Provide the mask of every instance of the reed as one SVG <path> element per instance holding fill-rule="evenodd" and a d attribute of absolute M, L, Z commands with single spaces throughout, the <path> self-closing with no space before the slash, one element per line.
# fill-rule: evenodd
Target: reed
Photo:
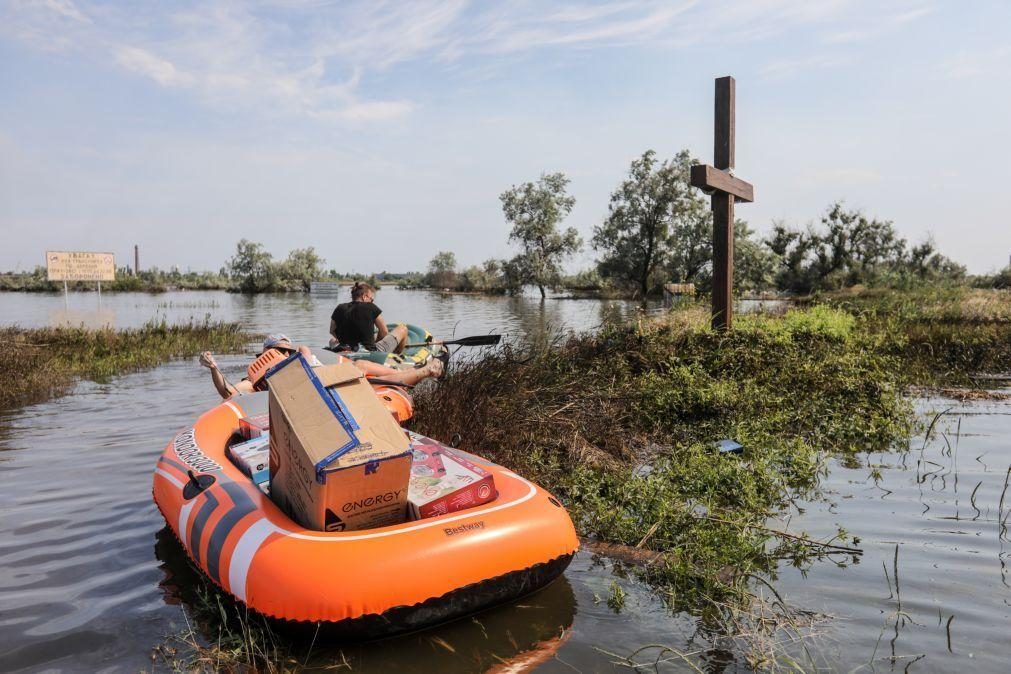
<path fill-rule="evenodd" d="M 76 381 L 83 378 L 101 381 L 112 376 L 151 367 L 175 357 L 188 357 L 205 350 L 224 352 L 241 350 L 256 336 L 243 332 L 238 324 L 207 322 L 172 325 L 161 322 L 151 322 L 140 328 L 120 330 L 65 327 L 28 329 L 15 327 L 0 328 L 0 371 L 4 372 L 5 385 L 0 390 L 0 410 L 43 401 L 67 393 Z"/>

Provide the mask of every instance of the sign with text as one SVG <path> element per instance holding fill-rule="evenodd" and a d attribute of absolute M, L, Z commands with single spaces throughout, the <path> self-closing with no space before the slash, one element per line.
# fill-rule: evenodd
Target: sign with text
<path fill-rule="evenodd" d="M 115 268 L 114 257 L 113 253 L 47 251 L 46 255 L 47 269 L 47 278 L 51 281 L 115 281 Z"/>

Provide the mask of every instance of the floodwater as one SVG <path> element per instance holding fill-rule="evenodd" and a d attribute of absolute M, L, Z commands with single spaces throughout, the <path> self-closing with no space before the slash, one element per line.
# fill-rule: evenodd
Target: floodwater
<path fill-rule="evenodd" d="M 206 372 L 191 358 L 102 383 L 81 382 L 69 396 L 0 415 L 0 671 L 139 671 L 166 668 L 152 649 L 193 626 L 195 577 L 151 500 L 152 466 L 168 438 L 217 400 Z M 806 671 L 1007 671 L 1011 645 L 1008 633 L 1011 593 L 1008 564 L 1011 495 L 1003 492 L 1011 458 L 1011 401 L 961 403 L 932 398 L 918 402 L 925 418 L 943 410 L 931 440 L 913 439 L 908 452 L 862 456 L 852 466 L 833 461 L 819 495 L 773 526 L 826 538 L 845 527 L 865 554 L 816 561 L 800 570 L 785 564 L 771 583 L 791 608 L 814 612 L 820 617 L 789 650 Z M 702 651 L 699 667 L 712 672 L 744 669 L 743 659 L 722 645 L 711 647 L 693 616 L 669 613 L 650 591 L 609 562 L 582 551 L 561 579 L 533 596 L 446 626 L 389 641 L 340 649 L 318 643 L 306 663 L 313 668 L 345 663 L 363 672 L 573 672 L 630 671 L 618 661 L 642 647 L 660 643 L 687 653 Z M 624 303 L 455 296 L 383 290 L 378 301 L 392 320 L 403 317 L 443 334 L 460 336 L 502 331 L 513 336 L 539 330 L 591 329 L 613 315 L 630 315 L 637 309 Z M 241 321 L 254 331 L 282 330 L 309 344 L 323 343 L 332 299 L 285 296 L 240 297 L 223 293 L 171 293 L 162 295 L 105 295 L 102 304 L 118 327 L 137 325 L 157 316 L 175 322 L 210 317 Z M 0 323 L 49 326 L 63 308 L 63 297 L 0 294 Z M 669 651 L 655 664 L 658 671 L 692 671 Z M 614 583 L 628 594 L 617 612 L 606 601 Z M 633 658 L 651 672 L 659 651 L 649 648 Z M 238 374 L 246 360 L 239 356 L 222 356 L 218 361 Z M 93 294 L 70 297 L 71 310 L 87 311 Z"/>
<path fill-rule="evenodd" d="M 211 321 L 236 321 L 255 333 L 282 332 L 299 342 L 315 347 L 327 344 L 330 315 L 338 302 L 349 301 L 347 288 L 339 295 L 314 295 L 297 293 L 246 295 L 217 291 L 177 291 L 158 294 L 136 293 L 104 293 L 100 300 L 96 293 L 70 293 L 66 300 L 62 294 L 36 293 L 0 293 L 0 324 L 15 324 L 25 327 L 70 326 L 132 328 L 153 320 L 180 323 Z M 592 330 L 610 320 L 626 318 L 641 310 L 636 303 L 624 300 L 585 300 L 550 298 L 544 302 L 532 295 L 494 296 L 441 293 L 385 287 L 379 290 L 375 301 L 387 322 L 405 322 L 420 325 L 441 338 L 460 337 L 476 334 L 501 333 L 508 337 L 555 335 L 563 331 Z"/>

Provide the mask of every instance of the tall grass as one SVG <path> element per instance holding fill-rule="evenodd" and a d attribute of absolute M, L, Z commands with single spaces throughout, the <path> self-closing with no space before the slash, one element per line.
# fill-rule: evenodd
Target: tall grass
<path fill-rule="evenodd" d="M 956 287 L 933 287 L 906 293 L 859 290 L 825 296 L 815 300 L 829 306 L 840 308 L 857 315 L 867 331 L 875 333 L 890 352 L 903 362 L 905 379 L 909 383 L 929 385 L 944 384 L 971 385 L 974 373 L 1007 372 L 1011 367 L 1011 290 L 985 290 Z"/>
<path fill-rule="evenodd" d="M 23 329 L 15 327 L 0 328 L 0 369 L 4 374 L 4 386 L 0 388 L 0 410 L 37 402 L 66 393 L 79 378 L 101 380 L 114 375 L 151 367 L 174 357 L 191 356 L 204 350 L 225 351 L 239 351 L 254 337 L 242 331 L 238 324 L 211 322 L 169 325 L 164 322 L 151 322 L 140 328 L 123 330 L 74 328 L 70 327 Z"/>

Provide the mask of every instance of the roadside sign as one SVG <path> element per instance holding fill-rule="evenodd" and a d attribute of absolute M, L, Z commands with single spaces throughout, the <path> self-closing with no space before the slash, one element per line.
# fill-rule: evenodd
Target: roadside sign
<path fill-rule="evenodd" d="M 48 280 L 53 281 L 115 281 L 115 268 L 114 255 L 110 253 L 88 252 L 47 251 L 46 256 Z"/>

